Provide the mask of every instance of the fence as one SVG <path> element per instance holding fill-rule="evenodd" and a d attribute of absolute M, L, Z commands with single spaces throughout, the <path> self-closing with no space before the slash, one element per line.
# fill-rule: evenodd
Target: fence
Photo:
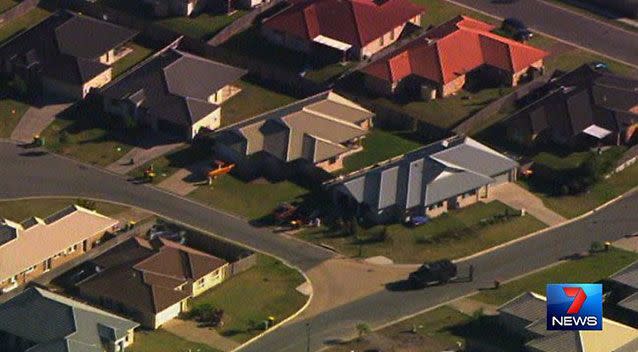
<path fill-rule="evenodd" d="M 276 11 L 281 6 L 285 3 L 285 0 L 271 0 L 271 1 L 253 9 L 247 14 L 234 21 L 211 38 L 207 43 L 208 45 L 217 46 L 225 42 L 235 35 L 246 30 L 264 16 L 266 12 Z"/>
<path fill-rule="evenodd" d="M 467 134 L 474 130 L 480 126 L 486 126 L 488 123 L 493 122 L 495 115 L 514 109 L 516 100 L 534 90 L 547 83 L 554 74 L 546 74 L 531 81 L 519 87 L 514 91 L 502 97 L 482 108 L 481 110 L 467 118 L 452 129 L 455 134 Z"/>
<path fill-rule="evenodd" d="M 39 4 L 41 0 L 24 0 L 1 14 L 0 15 L 0 27 L 4 25 L 4 23 L 15 19 L 19 17 L 36 8 Z"/>

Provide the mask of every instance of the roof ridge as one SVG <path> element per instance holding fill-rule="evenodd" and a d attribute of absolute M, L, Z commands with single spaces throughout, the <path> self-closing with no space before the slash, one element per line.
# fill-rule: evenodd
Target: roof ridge
<path fill-rule="evenodd" d="M 321 113 L 313 110 L 308 110 L 308 106 L 304 106 L 301 111 L 318 117 L 327 120 L 339 123 L 346 126 L 355 128 L 362 131 L 365 131 L 365 129 L 351 122 L 335 118 L 326 114 Z"/>

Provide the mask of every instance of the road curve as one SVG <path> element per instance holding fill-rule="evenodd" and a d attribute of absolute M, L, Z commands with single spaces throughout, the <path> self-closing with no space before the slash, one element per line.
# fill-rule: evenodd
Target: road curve
<path fill-rule="evenodd" d="M 509 3 L 497 3 L 491 0 L 445 0 L 451 3 L 460 4 L 492 15 L 501 18 L 515 17 L 521 19 L 526 25 L 535 30 L 556 37 L 572 44 L 592 50 L 604 55 L 629 64 L 638 67 L 638 32 L 633 32 L 614 25 L 559 6 L 542 0 L 520 0 Z"/>
<path fill-rule="evenodd" d="M 353 334 L 356 323 L 363 321 L 378 326 L 462 296 L 483 287 L 489 287 L 495 278 L 505 280 L 545 266 L 573 253 L 587 250 L 592 241 L 614 240 L 638 231 L 638 192 L 634 192 L 590 216 L 471 259 L 459 265 L 462 273 L 470 263 L 476 267 L 475 282 L 458 283 L 416 291 L 394 290 L 388 289 L 344 305 L 306 320 L 295 320 L 241 349 L 242 351 L 305 351 L 309 334 L 312 351 L 317 350 L 336 340 Z M 148 186 L 133 185 L 122 177 L 64 158 L 43 152 L 23 149 L 11 143 L 0 142 L 0 199 L 31 196 L 69 196 L 102 199 L 134 205 L 206 230 L 278 256 L 305 271 L 331 257 L 330 253 L 314 246 L 252 227 L 243 220 Z"/>
<path fill-rule="evenodd" d="M 292 240 L 264 229 L 255 228 L 242 219 L 148 185 L 137 185 L 130 182 L 124 177 L 59 156 L 35 149 L 24 149 L 11 142 L 0 141 L 0 198 L 8 198 L 38 196 L 63 196 L 92 198 L 128 204 L 149 210 L 160 215 L 210 232 L 253 248 L 272 254 L 305 271 L 334 255 L 330 252 L 302 241 Z"/>

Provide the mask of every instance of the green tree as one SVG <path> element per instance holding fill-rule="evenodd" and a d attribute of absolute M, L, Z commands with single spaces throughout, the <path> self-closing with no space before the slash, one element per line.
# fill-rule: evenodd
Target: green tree
<path fill-rule="evenodd" d="M 358 340 L 361 340 L 365 335 L 369 334 L 372 330 L 368 323 L 363 322 L 357 324 L 356 327 L 358 335 Z"/>

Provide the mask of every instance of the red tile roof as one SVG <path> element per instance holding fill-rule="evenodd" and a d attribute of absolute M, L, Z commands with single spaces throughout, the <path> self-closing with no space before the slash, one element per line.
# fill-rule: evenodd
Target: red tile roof
<path fill-rule="evenodd" d="M 423 8 L 414 4 L 408 0 L 388 0 L 380 4 L 371 0 L 292 0 L 292 5 L 264 22 L 264 26 L 308 40 L 312 40 L 319 34 L 355 46 L 361 47 L 372 42 L 391 30 L 424 12 Z"/>
<path fill-rule="evenodd" d="M 364 73 L 392 82 L 397 82 L 409 75 L 414 74 L 442 84 L 446 84 L 458 77 L 484 64 L 490 65 L 512 73 L 518 72 L 548 55 L 545 51 L 533 47 L 495 34 L 491 32 L 495 27 L 489 24 L 464 16 L 459 16 L 433 29 L 426 34 L 425 38 L 419 38 L 408 44 L 395 54 L 377 61 L 363 69 Z"/>

